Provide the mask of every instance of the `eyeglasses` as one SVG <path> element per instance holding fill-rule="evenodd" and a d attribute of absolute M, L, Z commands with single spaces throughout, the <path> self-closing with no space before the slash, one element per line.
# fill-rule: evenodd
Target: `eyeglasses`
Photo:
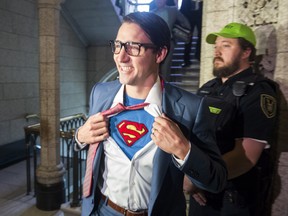
<path fill-rule="evenodd" d="M 124 43 L 118 40 L 115 41 L 111 40 L 110 43 L 111 48 L 113 53 L 115 54 L 119 54 L 123 46 L 124 48 L 126 53 L 131 56 L 139 56 L 141 49 L 141 47 L 144 47 L 146 49 L 150 48 L 151 49 L 157 49 L 157 46 L 154 45 L 149 43 L 144 43 L 130 42 L 126 42 Z"/>

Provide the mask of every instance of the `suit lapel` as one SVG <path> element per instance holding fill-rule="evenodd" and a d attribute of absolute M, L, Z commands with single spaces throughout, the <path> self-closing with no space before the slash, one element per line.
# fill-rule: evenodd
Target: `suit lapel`
<path fill-rule="evenodd" d="M 152 210 L 161 188 L 166 175 L 168 169 L 171 162 L 171 155 L 158 148 L 156 152 L 154 157 L 153 168 L 153 173 L 151 185 L 151 192 L 150 196 L 151 202 L 149 202 L 149 214 L 151 210 Z M 165 83 L 163 91 L 162 104 L 163 113 L 164 113 L 170 118 L 179 122 L 181 122 L 183 115 L 184 110 L 184 106 L 181 102 L 182 95 L 177 89 L 173 88 L 169 84 Z"/>
<path fill-rule="evenodd" d="M 109 109 L 113 103 L 114 97 L 118 91 L 121 86 L 121 84 L 117 81 L 113 81 L 115 82 L 111 82 L 109 87 L 105 87 L 105 89 L 103 89 L 101 85 L 95 92 L 95 93 L 99 93 L 102 94 L 98 97 L 98 95 L 94 95 L 95 98 L 100 98 L 99 99 L 99 101 L 95 102 L 98 105 L 95 107 L 95 110 L 90 110 L 90 113 L 94 113 L 93 114 Z M 103 146 L 103 142 L 100 142 L 93 162 L 93 171 L 94 179 L 98 179 L 99 169 L 101 161 L 101 156 L 103 152 L 104 148 Z M 97 184 L 93 184 L 93 191 L 95 191 L 96 185 Z M 111 96 L 114 95 L 113 97 Z"/>
<path fill-rule="evenodd" d="M 151 191 L 150 198 L 151 202 L 149 202 L 149 208 L 148 206 L 149 212 L 149 216 L 151 212 L 150 212 L 153 208 L 154 203 L 155 205 L 156 198 L 157 198 L 166 174 L 168 168 L 171 161 L 171 155 L 158 148 L 154 156 L 153 167 L 153 172 L 151 184 Z"/>
<path fill-rule="evenodd" d="M 98 102 L 103 104 L 102 109 L 101 111 L 106 110 L 110 108 L 113 102 L 115 96 L 119 90 L 121 86 L 121 85 L 118 80 L 113 82 L 112 82 L 110 86 L 105 89 L 101 89 L 100 91 L 102 95 L 101 94 L 101 99 L 102 101 Z M 99 93 L 99 90 L 98 91 Z"/>
<path fill-rule="evenodd" d="M 104 83 L 107 85 L 98 84 L 97 86 L 93 88 L 92 93 L 90 97 L 90 108 L 89 115 L 92 115 L 102 111 L 106 110 L 110 108 L 113 102 L 115 96 L 119 89 L 120 89 L 121 85 L 117 79 L 116 81 Z"/>
<path fill-rule="evenodd" d="M 162 105 L 163 112 L 170 118 L 179 122 L 181 122 L 183 115 L 184 109 L 185 107 L 181 100 L 182 99 L 182 95 L 181 92 L 179 92 L 177 88 L 171 88 L 171 85 L 167 83 L 166 82 L 163 90 Z"/>

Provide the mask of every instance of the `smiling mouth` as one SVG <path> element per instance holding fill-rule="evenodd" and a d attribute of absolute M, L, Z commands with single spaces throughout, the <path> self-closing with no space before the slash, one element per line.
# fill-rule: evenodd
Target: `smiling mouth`
<path fill-rule="evenodd" d="M 130 66 L 119 66 L 120 70 L 123 72 L 129 72 L 133 70 L 134 69 Z"/>

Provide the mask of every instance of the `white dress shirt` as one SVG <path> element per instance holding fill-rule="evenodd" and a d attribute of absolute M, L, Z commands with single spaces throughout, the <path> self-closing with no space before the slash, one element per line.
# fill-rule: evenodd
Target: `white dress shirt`
<path fill-rule="evenodd" d="M 148 143 L 133 156 L 131 160 L 124 153 L 113 139 L 111 136 L 106 140 L 104 142 L 104 152 L 105 156 L 104 161 L 104 166 L 102 170 L 102 179 L 99 179 L 99 186 L 102 193 L 119 206 L 133 211 L 147 209 L 148 206 L 151 188 L 151 182 L 153 170 L 153 158 L 158 147 L 154 144 L 152 140 Z M 145 101 L 150 104 L 144 108 L 144 110 L 154 117 L 161 115 L 161 111 L 162 91 L 159 77 L 157 81 L 151 89 Z M 122 85 L 115 97 L 111 107 L 115 106 L 118 103 L 123 103 L 124 85 Z"/>

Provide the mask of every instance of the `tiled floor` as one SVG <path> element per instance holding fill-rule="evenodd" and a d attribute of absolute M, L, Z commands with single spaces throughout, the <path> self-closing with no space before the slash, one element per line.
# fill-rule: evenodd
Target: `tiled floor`
<path fill-rule="evenodd" d="M 1 170 L 0 171 L 0 215 L 3 216 L 64 216 L 60 211 L 42 211 L 36 208 L 36 200 L 32 192 L 31 195 L 26 195 L 26 163 L 27 162 L 23 161 L 16 164 L 10 166 Z"/>
<path fill-rule="evenodd" d="M 23 161 L 16 164 L 10 166 L 1 170 L 0 171 L 0 215 L 3 216 L 65 216 L 61 211 L 42 211 L 36 208 L 36 200 L 33 192 L 29 195 L 26 194 L 26 161 Z"/>

